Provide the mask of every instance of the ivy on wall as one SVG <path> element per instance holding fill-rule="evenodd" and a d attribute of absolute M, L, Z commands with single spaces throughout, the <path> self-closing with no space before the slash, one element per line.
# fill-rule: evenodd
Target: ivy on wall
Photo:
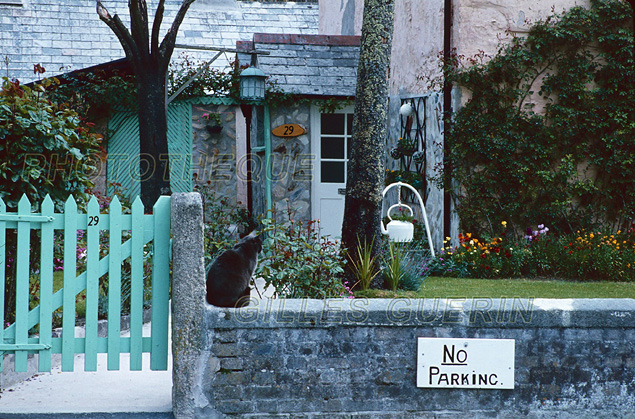
<path fill-rule="evenodd" d="M 581 229 L 609 228 L 615 230 L 631 225 L 635 217 L 635 77 L 633 57 L 632 11 L 627 3 L 616 0 L 591 0 L 590 8 L 577 7 L 534 24 L 526 37 L 516 37 L 488 61 L 482 54 L 468 60 L 469 66 L 464 67 L 457 56 L 445 65 L 445 76 L 453 83 L 466 89 L 471 95 L 466 104 L 455 113 L 451 128 L 446 134 L 450 142 L 453 183 L 452 189 L 463 230 L 481 234 L 501 234 L 501 221 L 508 221 L 508 232 L 519 236 L 529 226 L 545 224 L 560 232 L 572 232 Z M 537 98 L 545 102 L 544 109 L 536 109 Z"/>

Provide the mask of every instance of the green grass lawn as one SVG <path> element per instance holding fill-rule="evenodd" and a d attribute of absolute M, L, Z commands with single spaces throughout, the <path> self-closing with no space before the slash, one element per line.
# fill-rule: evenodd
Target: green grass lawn
<path fill-rule="evenodd" d="M 583 282 L 556 280 L 530 279 L 476 279 L 429 277 L 424 282 L 419 292 L 375 290 L 359 291 L 354 294 L 359 297 L 378 298 L 407 297 L 412 298 L 462 298 L 485 297 L 499 298 L 504 297 L 533 298 L 635 298 L 635 283 L 613 282 Z"/>

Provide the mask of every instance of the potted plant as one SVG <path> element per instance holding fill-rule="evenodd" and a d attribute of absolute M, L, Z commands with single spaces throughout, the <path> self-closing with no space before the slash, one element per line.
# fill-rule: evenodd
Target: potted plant
<path fill-rule="evenodd" d="M 211 133 L 217 133 L 221 132 L 222 128 L 222 124 L 220 115 L 215 113 L 203 113 L 202 118 L 206 123 L 206 129 Z"/>

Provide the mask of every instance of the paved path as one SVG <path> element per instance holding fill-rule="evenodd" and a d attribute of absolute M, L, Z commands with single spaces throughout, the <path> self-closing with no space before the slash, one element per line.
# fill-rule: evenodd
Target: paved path
<path fill-rule="evenodd" d="M 98 367 L 96 372 L 84 372 L 84 355 L 76 355 L 74 372 L 61 372 L 61 367 L 54 368 L 50 373 L 41 373 L 37 376 L 7 389 L 0 394 L 0 418 L 129 418 L 171 418 L 172 363 L 170 350 L 168 371 L 149 371 L 150 358 L 148 354 L 143 354 L 143 371 L 129 371 L 129 354 L 121 354 L 121 371 L 107 371 L 107 354 L 98 354 Z M 149 323 L 144 328 L 144 336 L 149 336 Z"/>
<path fill-rule="evenodd" d="M 35 377 L 9 388 L 0 394 L 0 419 L 77 418 L 95 419 L 136 418 L 172 418 L 172 371 L 171 346 L 169 346 L 168 371 L 149 371 L 150 358 L 149 354 L 143 354 L 143 371 L 129 371 L 129 354 L 121 354 L 121 371 L 107 371 L 107 354 L 98 354 L 98 372 L 84 372 L 84 358 L 82 354 L 76 355 L 74 372 L 61 372 L 61 367 L 54 368 L 50 373 L 41 373 Z M 256 282 L 264 299 L 273 295 L 273 287 L 264 290 L 264 281 L 258 278 Z M 144 336 L 150 336 L 150 323 L 144 325 Z M 252 297 L 257 298 L 262 296 L 252 289 Z M 121 336 L 130 336 L 126 332 Z"/>

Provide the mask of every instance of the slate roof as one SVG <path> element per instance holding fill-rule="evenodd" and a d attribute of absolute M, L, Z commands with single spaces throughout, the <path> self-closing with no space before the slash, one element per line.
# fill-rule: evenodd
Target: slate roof
<path fill-rule="evenodd" d="M 0 4 L 0 58 L 8 57 L 9 63 L 8 70 L 10 78 L 17 78 L 24 83 L 39 79 L 33 72 L 33 65 L 39 63 L 46 68 L 46 77 L 97 65 L 125 57 L 123 50 L 114 33 L 98 18 L 94 1 L 64 0 L 25 0 L 12 5 Z M 228 0 L 196 0 L 189 9 L 179 31 L 177 43 L 198 46 L 234 48 L 238 40 L 251 40 L 254 33 L 300 33 L 315 34 L 318 30 L 318 4 L 314 2 L 259 2 Z M 127 0 L 103 0 L 104 5 L 112 15 L 118 13 L 125 24 L 129 25 Z M 182 0 L 166 0 L 162 32 L 166 32 Z M 212 52 L 187 51 L 189 57 L 209 60 L 213 56 Z M 156 2 L 149 2 L 149 18 L 153 21 Z M 6 76 L 7 69 L 3 61 L 0 74 Z M 172 58 L 177 60 L 182 50 L 176 50 Z M 220 60 L 214 66 L 222 67 L 226 61 Z"/>
<path fill-rule="evenodd" d="M 360 36 L 274 34 L 256 33 L 253 40 L 246 42 L 242 41 L 237 43 L 237 50 L 261 50 L 270 52 L 270 55 L 258 55 L 258 67 L 273 79 L 284 91 L 313 96 L 338 96 L 353 97 L 355 93 L 358 60 L 359 56 Z M 250 55 L 238 53 L 238 57 L 241 63 L 250 63 Z"/>

